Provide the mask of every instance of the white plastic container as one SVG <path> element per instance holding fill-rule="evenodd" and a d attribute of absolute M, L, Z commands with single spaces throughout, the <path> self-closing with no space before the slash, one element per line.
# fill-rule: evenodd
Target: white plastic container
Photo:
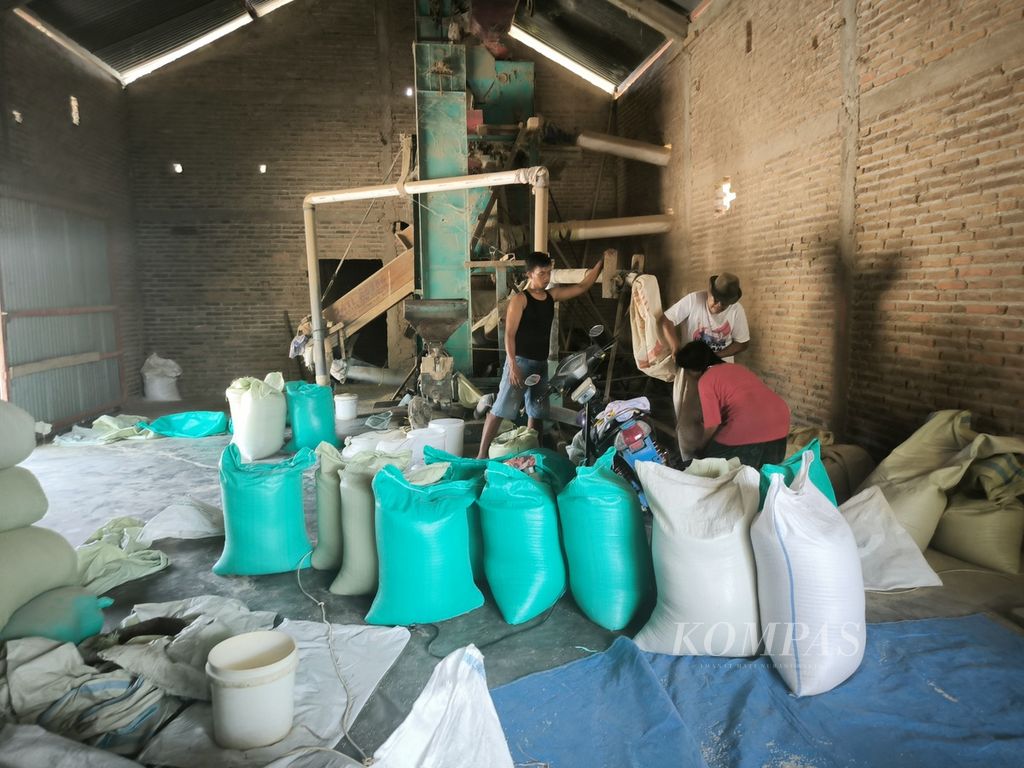
<path fill-rule="evenodd" d="M 358 396 L 350 393 L 343 393 L 334 397 L 335 417 L 336 421 L 344 422 L 353 420 L 357 418 L 358 406 Z"/>
<path fill-rule="evenodd" d="M 268 745 L 283 739 L 291 729 L 293 720 L 295 671 L 298 665 L 298 652 L 294 639 L 283 632 L 270 630 L 240 634 L 219 643 L 209 653 L 205 671 L 211 687 L 215 742 L 223 748 L 244 750 Z"/>
<path fill-rule="evenodd" d="M 424 464 L 424 446 L 429 445 L 440 450 L 445 450 L 445 432 L 442 428 L 429 426 L 426 428 L 414 429 L 409 432 L 410 449 L 412 454 L 411 467 L 417 467 Z"/>
<path fill-rule="evenodd" d="M 464 444 L 464 429 L 465 423 L 463 419 L 453 418 L 432 419 L 429 423 L 429 427 L 442 429 L 445 433 L 444 446 L 444 450 L 448 453 L 457 456 L 462 456 Z"/>

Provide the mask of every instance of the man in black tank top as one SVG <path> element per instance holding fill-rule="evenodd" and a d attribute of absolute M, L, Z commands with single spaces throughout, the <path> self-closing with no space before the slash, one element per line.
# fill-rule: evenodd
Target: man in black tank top
<path fill-rule="evenodd" d="M 576 285 L 547 288 L 551 278 L 552 264 L 550 257 L 543 252 L 535 252 L 526 257 L 528 283 L 523 293 L 513 295 L 508 303 L 505 326 L 505 345 L 507 356 L 497 397 L 485 421 L 477 458 L 487 458 L 490 445 L 502 419 L 516 420 L 525 398 L 529 427 L 537 431 L 539 437 L 542 430 L 541 420 L 547 416 L 548 399 L 538 396 L 546 388 L 550 333 L 554 315 L 554 303 L 577 297 L 591 288 L 600 274 L 603 266 L 603 259 L 588 271 L 584 280 Z M 524 380 L 533 373 L 540 375 L 541 381 L 532 387 L 525 387 Z"/>

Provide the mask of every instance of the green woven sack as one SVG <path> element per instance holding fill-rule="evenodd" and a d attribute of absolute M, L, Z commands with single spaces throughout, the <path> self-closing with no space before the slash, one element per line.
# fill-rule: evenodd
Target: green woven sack
<path fill-rule="evenodd" d="M 559 495 L 557 501 L 568 565 L 569 581 L 573 596 L 583 613 L 598 625 L 612 631 L 625 628 L 643 605 L 649 605 L 654 592 L 654 578 L 651 552 L 643 523 L 642 510 L 636 491 L 612 470 L 615 448 L 610 448 L 592 467 L 580 467 L 575 478 Z"/>
<path fill-rule="evenodd" d="M 376 501 L 376 530 L 379 571 L 378 591 L 366 619 L 369 624 L 404 625 L 443 621 L 479 608 L 485 600 L 474 583 L 469 554 L 467 511 L 479 494 L 480 480 L 444 480 L 424 485 L 419 484 L 411 472 L 409 478 L 393 466 L 385 466 L 374 476 L 373 489 Z"/>
<path fill-rule="evenodd" d="M 814 459 L 810 466 L 809 480 L 836 506 L 836 497 L 826 470 L 821 458 L 821 452 L 819 440 L 815 437 L 805 446 L 786 459 L 779 465 L 765 464 L 760 470 L 760 495 L 759 510 L 763 508 L 765 500 L 770 484 L 772 474 L 782 474 L 787 487 L 792 483 L 801 468 L 803 454 L 807 451 L 813 451 Z"/>
<path fill-rule="evenodd" d="M 285 389 L 288 416 L 292 430 L 292 437 L 285 449 L 291 452 L 303 448 L 315 449 L 322 441 L 337 446 L 338 440 L 335 430 L 333 394 L 330 387 L 298 381 L 286 382 Z"/>
<path fill-rule="evenodd" d="M 486 482 L 479 501 L 484 544 L 484 565 L 487 579 L 499 609 L 509 624 L 519 624 L 537 616 L 552 606 L 565 591 L 566 575 L 561 546 L 555 494 L 550 485 L 501 462 L 492 462 L 485 472 Z"/>
<path fill-rule="evenodd" d="M 237 445 L 229 444 L 222 454 L 220 462 L 220 477 L 225 526 L 225 541 L 223 553 L 212 569 L 218 575 L 252 575 L 277 573 L 295 570 L 312 548 L 306 532 L 303 508 L 302 473 L 317 462 L 311 449 L 303 448 L 290 459 L 280 463 L 243 463 Z"/>
<path fill-rule="evenodd" d="M 103 609 L 113 604 L 113 599 L 106 597 L 98 597 L 82 587 L 67 586 L 50 590 L 39 595 L 15 611 L 0 633 L 0 641 L 29 637 L 43 637 L 65 643 L 77 644 L 101 632 L 104 622 Z"/>

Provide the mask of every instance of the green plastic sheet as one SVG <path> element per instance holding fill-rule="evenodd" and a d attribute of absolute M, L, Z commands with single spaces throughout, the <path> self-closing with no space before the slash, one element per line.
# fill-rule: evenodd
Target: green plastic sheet
<path fill-rule="evenodd" d="M 148 430 L 154 433 L 165 437 L 188 438 L 202 438 L 226 433 L 228 428 L 227 416 L 224 412 L 216 411 L 191 411 L 162 416 L 149 423 L 139 422 L 136 426 L 142 430 Z"/>

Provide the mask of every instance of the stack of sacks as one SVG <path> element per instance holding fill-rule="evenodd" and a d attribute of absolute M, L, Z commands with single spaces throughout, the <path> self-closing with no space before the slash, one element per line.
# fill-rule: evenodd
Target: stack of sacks
<path fill-rule="evenodd" d="M 28 413 L 6 402 L 0 402 L 0 530 L 0 639 L 40 636 L 66 642 L 78 642 L 98 632 L 103 625 L 102 603 L 93 595 L 79 587 L 77 555 L 70 544 L 57 533 L 34 525 L 44 516 L 48 506 L 47 500 L 36 478 L 26 468 L 15 466 L 28 458 L 35 446 L 35 422 Z"/>
<path fill-rule="evenodd" d="M 970 411 L 938 411 L 907 440 L 895 449 L 864 481 L 861 490 L 877 485 L 883 492 L 898 520 L 911 535 L 920 550 L 932 545 L 943 552 L 986 567 L 1013 573 L 1019 571 L 1021 542 L 1024 537 L 1024 507 L 1017 498 L 1024 492 L 1024 472 L 1014 454 L 1024 454 L 1024 439 L 979 434 L 971 429 Z"/>
<path fill-rule="evenodd" d="M 647 651 L 680 655 L 749 656 L 757 654 L 760 640 L 756 571 L 749 530 L 758 505 L 758 472 L 751 467 L 741 466 L 737 459 L 694 460 L 684 473 L 652 462 L 639 462 L 636 469 L 655 518 L 651 541 L 659 599 L 650 620 L 634 639 L 639 647 Z"/>
<path fill-rule="evenodd" d="M 235 380 L 225 392 L 230 408 L 233 432 L 232 443 L 236 445 L 243 460 L 249 462 L 270 456 L 278 452 L 284 444 L 287 412 L 282 373 L 269 373 L 263 381 L 255 378 L 246 377 Z"/>

